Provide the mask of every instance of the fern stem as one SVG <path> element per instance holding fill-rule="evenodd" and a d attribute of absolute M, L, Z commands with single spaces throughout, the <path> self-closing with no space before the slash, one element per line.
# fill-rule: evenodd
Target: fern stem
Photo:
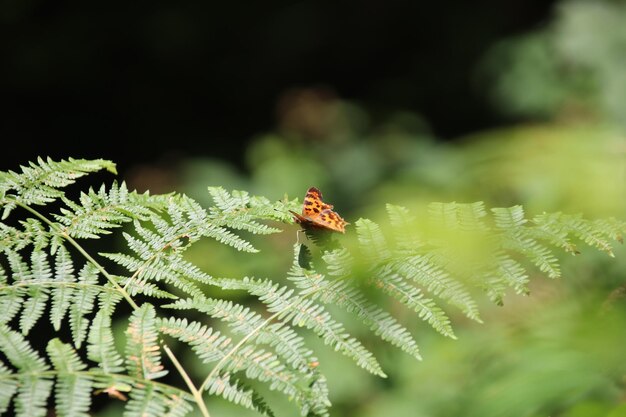
<path fill-rule="evenodd" d="M 18 201 L 13 201 L 19 206 L 25 209 L 49 225 L 54 231 L 60 235 L 73 246 L 91 263 L 96 267 L 115 288 L 127 301 L 136 311 L 139 307 L 124 288 L 122 288 L 104 268 L 103 266 L 99 264 L 96 260 L 83 249 L 81 245 L 65 232 L 56 224 L 40 213 L 29 206 Z"/>
<path fill-rule="evenodd" d="M 121 294 L 136 311 L 139 307 L 131 297 L 129 293 L 117 283 L 109 273 L 105 270 L 103 266 L 99 264 L 96 260 L 83 249 L 81 245 L 68 235 L 62 232 L 63 237 L 71 244 L 90 262 L 94 265 Z"/>
<path fill-rule="evenodd" d="M 193 396 L 201 412 L 204 417 L 210 417 L 210 414 L 202 397 L 202 386 L 200 390 L 196 388 L 193 382 L 173 353 L 169 347 L 165 344 L 162 344 L 163 348 L 170 359 L 184 380 Z"/>

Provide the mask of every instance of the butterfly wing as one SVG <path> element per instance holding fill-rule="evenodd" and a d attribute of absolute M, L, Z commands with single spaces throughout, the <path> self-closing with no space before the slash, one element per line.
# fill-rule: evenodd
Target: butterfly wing
<path fill-rule="evenodd" d="M 328 229 L 342 233 L 345 233 L 345 227 L 348 223 L 335 212 L 328 208 L 324 208 L 318 216 L 311 218 L 314 224 Z"/>
<path fill-rule="evenodd" d="M 323 209 L 328 208 L 332 208 L 332 206 L 328 207 L 322 200 L 322 195 L 320 191 L 315 187 L 311 187 L 307 192 L 304 199 L 302 213 L 305 217 L 306 216 L 313 218 L 319 216 Z"/>
<path fill-rule="evenodd" d="M 307 216 L 304 216 L 297 213 L 291 210 L 288 211 L 294 215 L 294 219 L 297 223 L 302 224 L 309 224 L 313 222 L 312 219 Z"/>
<path fill-rule="evenodd" d="M 304 199 L 302 214 L 300 215 L 292 211 L 291 212 L 295 217 L 295 221 L 306 227 L 313 227 L 345 233 L 345 227 L 348 223 L 343 220 L 339 215 L 332 210 L 333 206 L 322 201 L 322 194 L 317 188 L 311 187 L 307 192 Z"/>

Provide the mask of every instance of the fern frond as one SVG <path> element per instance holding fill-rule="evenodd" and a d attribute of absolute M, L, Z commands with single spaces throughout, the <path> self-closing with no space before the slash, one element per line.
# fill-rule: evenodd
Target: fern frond
<path fill-rule="evenodd" d="M 255 217 L 252 215 L 238 212 L 236 216 L 223 216 L 214 219 L 215 223 L 221 226 L 225 226 L 237 230 L 241 230 L 249 232 L 253 234 L 263 235 L 278 233 L 282 230 L 254 221 Z"/>
<path fill-rule="evenodd" d="M 170 220 L 154 215 L 149 218 L 155 229 L 147 228 L 138 221 L 133 222 L 138 236 L 133 236 L 127 233 L 123 234 L 129 247 L 136 255 L 109 253 L 100 254 L 129 270 L 133 275 L 128 279 L 124 279 L 124 286 L 130 291 L 158 294 L 157 287 L 148 282 L 156 283 L 161 282 L 177 288 L 187 295 L 194 297 L 201 296 L 202 292 L 196 283 L 213 284 L 213 278 L 183 258 L 183 253 L 187 247 L 203 237 L 209 237 L 240 250 L 252 252 L 256 251 L 251 244 L 222 227 L 212 224 L 207 212 L 194 201 L 187 197 L 171 198 L 167 211 Z M 162 292 L 160 296 L 168 296 Z"/>
<path fill-rule="evenodd" d="M 280 232 L 280 229 L 274 228 L 257 222 L 255 219 L 276 219 L 276 214 L 279 210 L 266 199 L 258 197 L 250 197 L 247 192 L 234 190 L 232 194 L 220 187 L 209 187 L 208 191 L 217 207 L 212 208 L 210 217 L 212 222 L 219 226 L 225 226 L 234 229 L 247 231 L 254 234 L 270 234 Z"/>
<path fill-rule="evenodd" d="M 170 292 L 165 290 L 160 289 L 157 285 L 152 283 L 146 282 L 139 282 L 128 277 L 119 277 L 119 282 L 129 294 L 134 297 L 138 294 L 142 294 L 146 296 L 158 299 L 177 299 L 178 297 Z"/>
<path fill-rule="evenodd" d="M 220 280 L 220 286 L 226 289 L 237 289 L 244 290 L 253 295 L 258 296 L 261 301 L 267 305 L 268 311 L 276 314 L 278 319 L 292 322 L 295 326 L 306 327 L 316 333 L 328 345 L 352 359 L 360 366 L 373 374 L 385 377 L 384 373 L 373 355 L 356 339 L 347 332 L 341 323 L 334 320 L 324 307 L 305 297 L 294 295 L 294 291 L 276 284 L 269 280 L 258 280 L 247 277 L 241 280 Z"/>
<path fill-rule="evenodd" d="M 456 339 L 449 318 L 443 310 L 431 299 L 426 297 L 419 288 L 413 286 L 407 282 L 388 264 L 373 272 L 371 280 L 373 285 L 392 297 L 402 303 L 408 308 L 417 313 L 419 318 L 426 321 L 438 332 L 446 336 Z"/>
<path fill-rule="evenodd" d="M 91 392 L 93 384 L 93 380 L 89 375 L 79 372 L 86 369 L 86 365 L 82 362 L 77 354 L 70 345 L 64 344 L 60 340 L 55 338 L 48 343 L 47 351 L 54 368 L 57 372 L 57 379 L 55 392 L 56 408 L 58 413 L 65 417 L 85 417 L 89 415 L 88 413 L 91 403 Z"/>
<path fill-rule="evenodd" d="M 494 220 L 496 228 L 504 230 L 518 228 L 522 226 L 528 222 L 525 218 L 525 214 L 522 206 L 517 205 L 512 207 L 506 208 L 492 208 L 491 210 L 494 215 Z"/>
<path fill-rule="evenodd" d="M 154 282 L 163 282 L 180 290 L 187 295 L 198 296 L 203 293 L 196 283 L 208 284 L 212 283 L 212 277 L 201 271 L 196 266 L 185 260 L 180 253 L 172 252 L 167 253 L 167 248 L 161 248 L 157 251 L 153 252 L 145 247 L 144 243 L 129 235 L 125 235 L 130 247 L 139 248 L 139 257 L 116 253 L 103 253 L 102 256 L 113 261 L 127 269 L 132 273 L 132 277 L 121 277 L 120 282 L 132 296 L 139 293 L 160 298 L 177 298 L 174 294 L 160 289 Z"/>
<path fill-rule="evenodd" d="M 67 207 L 61 209 L 61 214 L 55 214 L 54 218 L 63 225 L 62 232 L 76 238 L 90 238 L 95 239 L 103 235 L 111 233 L 110 229 L 116 228 L 135 219 L 146 220 L 153 214 L 153 210 L 164 209 L 163 198 L 152 198 L 148 193 L 140 194 L 134 191 L 129 193 L 125 183 L 118 185 L 115 181 L 107 192 L 104 184 L 97 193 L 92 188 L 86 193 L 81 193 L 78 204 L 64 197 L 63 201 Z"/>
<path fill-rule="evenodd" d="M 557 213 L 544 213 L 533 218 L 533 224 L 537 227 L 530 230 L 536 230 L 542 232 L 536 237 L 546 239 L 553 244 L 561 247 L 570 252 L 577 253 L 576 246 L 571 243 L 568 237 L 572 235 L 589 245 L 607 253 L 611 256 L 613 256 L 611 240 L 620 240 L 622 231 L 626 229 L 626 224 L 612 219 L 596 221 L 583 220 L 582 215 L 566 215 L 559 212 Z"/>
<path fill-rule="evenodd" d="M 164 403 L 166 407 L 166 412 L 161 417 L 183 417 L 193 410 L 192 404 L 182 396 L 174 394 L 168 394 L 164 399 Z"/>
<path fill-rule="evenodd" d="M 28 298 L 25 302 L 20 319 L 20 327 L 22 334 L 26 335 L 43 314 L 48 298 L 48 289 L 41 286 L 31 286 L 28 290 Z M 47 255 L 42 251 L 33 251 L 31 254 L 31 278 L 33 282 L 46 281 L 50 279 L 52 275 L 51 269 L 47 259 Z"/>
<path fill-rule="evenodd" d="M 95 266 L 90 263 L 86 263 L 79 273 L 78 278 L 78 282 L 85 285 L 77 287 L 73 293 L 69 311 L 69 319 L 73 342 L 76 348 L 80 348 L 86 336 L 86 333 L 89 325 L 89 321 L 85 316 L 93 310 L 96 297 L 100 291 L 99 287 L 95 286 L 98 281 L 98 276 L 99 272 Z"/>
<path fill-rule="evenodd" d="M 110 374 L 123 372 L 123 359 L 115 347 L 113 335 L 111 327 L 111 316 L 114 312 L 115 306 L 122 298 L 118 293 L 105 292 L 100 294 L 99 299 L 99 309 L 92 322 L 89 330 L 87 350 L 87 355 L 89 359 L 97 363 L 99 368 L 104 372 Z"/>
<path fill-rule="evenodd" d="M 197 322 L 189 322 L 185 319 L 170 319 L 161 319 L 158 326 L 161 333 L 169 335 L 189 345 L 203 363 L 209 363 L 216 362 L 221 365 L 219 369 L 230 373 L 245 372 L 246 377 L 268 383 L 271 390 L 277 390 L 284 393 L 302 407 L 310 407 L 307 403 L 307 389 L 300 379 L 299 375 L 280 362 L 274 353 L 261 349 L 257 349 L 252 345 L 245 345 L 240 348 L 232 347 L 231 339 Z M 206 383 L 210 382 L 212 376 L 207 379 Z"/>
<path fill-rule="evenodd" d="M 467 203 L 457 203 L 455 202 L 449 203 L 434 202 L 428 205 L 429 220 L 440 227 L 451 230 L 460 230 L 467 231 L 486 230 L 486 225 L 482 219 L 486 216 L 485 206 L 483 202 Z"/>
<path fill-rule="evenodd" d="M 211 395 L 217 395 L 222 397 L 234 404 L 239 405 L 258 412 L 263 415 L 270 417 L 274 416 L 273 412 L 260 395 L 255 391 L 246 386 L 238 380 L 232 381 L 230 373 L 223 373 L 210 378 L 207 382 L 206 389 Z"/>
<path fill-rule="evenodd" d="M 390 204 L 386 204 L 386 208 L 393 229 L 395 242 L 399 249 L 413 251 L 423 245 L 423 243 L 417 233 L 419 229 L 416 226 L 416 219 L 407 208 Z"/>
<path fill-rule="evenodd" d="M 61 189 L 75 182 L 75 180 L 89 173 L 105 169 L 115 174 L 115 164 L 110 161 L 100 159 L 96 160 L 70 159 L 56 162 L 48 158 L 45 162 L 42 158 L 38 158 L 37 163 L 32 162 L 27 166 L 21 166 L 21 173 L 10 171 L 0 178 L 0 205 L 4 206 L 3 220 L 7 217 L 17 202 L 27 205 L 45 205 L 63 196 Z"/>
<path fill-rule="evenodd" d="M 9 368 L 5 366 L 1 361 L 0 363 L 0 415 L 4 415 L 9 407 L 10 403 L 18 388 L 19 383 Z"/>
<path fill-rule="evenodd" d="M 388 245 L 379 225 L 368 219 L 359 219 L 356 223 L 357 232 L 361 250 L 365 258 L 371 261 L 372 264 L 385 261 L 391 257 L 391 253 Z"/>
<path fill-rule="evenodd" d="M 461 309 L 468 318 L 481 322 L 476 302 L 473 298 L 468 290 L 462 283 L 451 278 L 448 273 L 436 264 L 433 260 L 433 255 L 415 255 L 390 263 L 394 271 L 405 279 L 412 280 L 422 286 L 428 291 L 439 297 L 449 303 Z"/>
<path fill-rule="evenodd" d="M 338 306 L 353 314 L 372 330 L 374 334 L 418 359 L 421 359 L 416 342 L 405 327 L 400 324 L 395 318 L 366 299 L 364 295 L 347 280 L 329 281 L 323 275 L 311 270 L 306 269 L 300 266 L 298 261 L 301 245 L 294 245 L 294 262 L 288 278 L 299 288 L 301 296 L 311 295 L 312 300 L 319 300 L 323 303 Z"/>
<path fill-rule="evenodd" d="M 108 393 L 110 397 L 125 400 L 126 395 L 130 396 L 130 400 L 125 405 L 124 415 L 128 415 L 142 417 L 141 411 L 146 412 L 145 416 L 165 417 L 183 417 L 192 410 L 191 404 L 194 400 L 191 394 L 178 388 L 160 383 L 156 381 L 133 377 L 127 375 L 92 372 L 93 380 L 93 386 L 98 390 L 94 393 Z M 154 408 L 144 401 L 153 401 L 157 403 Z M 151 413 L 162 411 L 162 414 L 153 414 Z"/>
<path fill-rule="evenodd" d="M 136 384 L 130 392 L 130 398 L 124 410 L 124 417 L 160 417 L 165 413 L 166 407 L 164 398 L 158 395 L 153 385 L 149 385 L 145 386 Z"/>
<path fill-rule="evenodd" d="M 188 197 L 183 197 L 179 206 L 173 208 L 179 208 L 183 210 L 188 218 L 189 225 L 195 229 L 194 233 L 201 237 L 209 237 L 221 243 L 232 247 L 240 251 L 255 253 L 259 251 L 251 245 L 252 244 L 221 226 L 212 222 L 207 212 L 195 201 Z"/>
<path fill-rule="evenodd" d="M 506 250 L 510 250 L 522 254 L 538 267 L 540 271 L 546 273 L 551 278 L 557 278 L 561 275 L 558 260 L 554 255 L 551 250 L 544 245 L 540 243 L 533 237 L 533 233 L 523 228 L 509 229 L 504 234 L 502 240 L 502 247 Z"/>
<path fill-rule="evenodd" d="M 613 218 L 608 218 L 606 219 L 597 219 L 592 222 L 593 227 L 599 232 L 610 239 L 618 242 L 623 243 L 623 236 L 626 231 L 626 222 L 624 221 Z"/>
<path fill-rule="evenodd" d="M 4 283 L 0 289 L 0 310 L 2 313 L 0 316 L 0 323 L 7 323 L 11 321 L 20 310 L 24 301 L 24 298 L 27 293 L 27 289 L 22 287 L 6 286 Z"/>
<path fill-rule="evenodd" d="M 330 251 L 326 251 L 322 256 L 322 258 L 326 264 L 326 268 L 329 275 L 341 278 L 348 278 L 353 273 L 354 259 L 350 252 L 347 249 L 343 248 Z M 302 246 L 299 250 L 303 250 Z"/>
<path fill-rule="evenodd" d="M 278 355 L 288 364 L 301 372 L 310 371 L 309 364 L 317 360 L 312 351 L 306 348 L 304 339 L 291 328 L 283 323 L 273 323 L 265 325 L 266 319 L 249 308 L 226 300 L 219 300 L 203 297 L 193 299 L 180 300 L 162 307 L 180 310 L 192 310 L 205 313 L 214 318 L 222 320 L 228 324 L 235 334 L 245 335 L 253 335 L 248 339 L 250 343 L 263 344 L 273 347 Z"/>
<path fill-rule="evenodd" d="M 249 209 L 249 213 L 259 218 L 278 221 L 284 223 L 289 223 L 293 222 L 293 216 L 289 211 L 297 211 L 301 209 L 302 203 L 297 199 L 288 200 L 286 197 L 279 201 L 271 202 L 266 198 L 261 196 L 254 196 L 250 198 Z"/>
<path fill-rule="evenodd" d="M 0 224 L 0 251 L 5 250 L 10 250 L 19 251 L 30 245 L 36 250 L 42 250 L 49 245 L 51 234 L 39 220 L 31 218 L 18 221 L 23 228 L 22 230 L 4 224 Z"/>
<path fill-rule="evenodd" d="M 228 212 L 241 207 L 247 205 L 248 201 L 243 201 L 242 198 L 237 198 L 232 196 L 222 187 L 208 187 L 209 194 L 210 194 L 215 204 L 218 209 L 224 212 Z"/>
<path fill-rule="evenodd" d="M 46 404 L 52 388 L 53 383 L 45 373 L 49 368 L 44 359 L 36 353 L 22 335 L 12 330 L 5 325 L 0 325 L 0 349 L 14 367 L 18 369 L 19 375 L 18 379 L 19 383 L 15 404 L 15 408 L 18 416 L 39 416 L 44 417 L 47 413 Z"/>
<path fill-rule="evenodd" d="M 129 373 L 134 376 L 149 380 L 160 378 L 168 373 L 161 363 L 160 349 L 157 342 L 156 315 L 154 307 L 149 304 L 145 304 L 133 312 L 126 333 L 128 337 L 126 348 L 126 367 Z"/>
<path fill-rule="evenodd" d="M 34 374 L 27 374 L 19 378 L 20 384 L 18 388 L 17 396 L 15 400 L 15 408 L 18 417 L 43 417 L 47 415 L 47 409 L 46 404 L 52 390 L 53 382 L 43 376 Z"/>
<path fill-rule="evenodd" d="M 56 331 L 60 330 L 61 323 L 67 312 L 70 307 L 71 302 L 73 298 L 74 290 L 71 286 L 63 285 L 59 285 L 53 290 L 51 311 L 50 316 L 53 326 Z M 63 246 L 56 252 L 55 265 L 55 281 L 59 283 L 72 283 L 76 281 L 74 273 L 74 267 L 69 253 Z"/>

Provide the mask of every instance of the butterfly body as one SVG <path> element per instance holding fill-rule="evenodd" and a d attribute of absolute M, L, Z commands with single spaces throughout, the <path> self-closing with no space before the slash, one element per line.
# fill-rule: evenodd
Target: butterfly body
<path fill-rule="evenodd" d="M 289 210 L 295 216 L 294 220 L 305 228 L 316 228 L 345 233 L 345 227 L 348 223 L 335 212 L 332 210 L 333 206 L 323 202 L 321 193 L 316 187 L 311 187 L 307 192 L 304 199 L 302 215 Z"/>

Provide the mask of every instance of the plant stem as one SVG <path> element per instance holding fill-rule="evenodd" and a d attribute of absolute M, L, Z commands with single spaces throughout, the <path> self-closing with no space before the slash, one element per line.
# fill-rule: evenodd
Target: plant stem
<path fill-rule="evenodd" d="M 171 350 L 167 345 L 163 344 L 163 348 L 168 356 L 175 366 L 187 385 L 195 400 L 201 412 L 204 417 L 210 417 L 210 414 L 206 406 L 202 397 L 202 393 L 203 389 L 202 387 L 198 390 L 191 379 L 175 356 Z"/>
<path fill-rule="evenodd" d="M 127 301 L 136 311 L 139 307 L 124 288 L 122 288 L 110 274 L 90 255 L 83 249 L 81 245 L 70 236 L 59 228 L 59 226 L 29 206 L 19 202 L 16 202 L 17 205 L 25 209 L 43 221 L 58 233 L 81 253 L 88 261 L 94 265 Z"/>

